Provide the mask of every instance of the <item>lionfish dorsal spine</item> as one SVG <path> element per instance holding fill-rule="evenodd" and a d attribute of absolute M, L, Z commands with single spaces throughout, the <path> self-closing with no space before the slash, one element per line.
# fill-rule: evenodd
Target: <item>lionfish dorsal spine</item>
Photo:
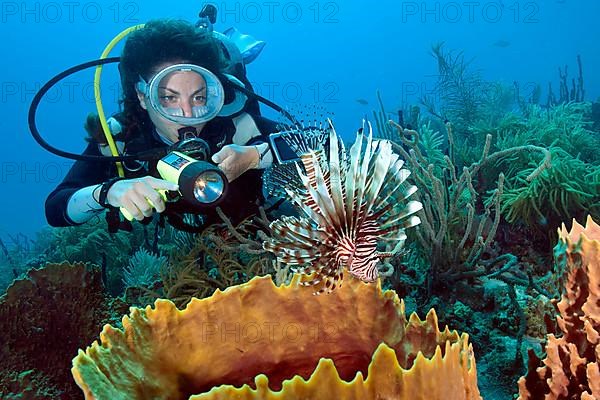
<path fill-rule="evenodd" d="M 413 184 L 404 189 L 403 184 L 406 179 L 410 174 L 410 171 L 401 167 L 405 164 L 402 160 L 398 159 L 390 168 L 389 175 L 396 178 L 397 182 L 397 186 L 391 186 L 387 188 L 384 187 L 382 193 L 378 196 L 377 207 L 378 208 L 382 205 L 390 203 L 390 197 L 394 197 L 393 201 L 398 202 L 404 200 L 412 195 L 417 188 Z"/>
<path fill-rule="evenodd" d="M 322 216 L 318 212 L 318 208 L 313 204 L 313 200 L 305 186 L 304 189 L 306 190 L 302 193 L 298 193 L 287 188 L 284 188 L 286 192 L 294 204 L 296 204 L 304 213 L 318 224 L 324 223 Z M 298 172 L 303 183 L 307 179 L 299 170 Z"/>
<path fill-rule="evenodd" d="M 359 164 L 363 141 L 363 135 L 362 130 L 359 130 L 356 135 L 356 140 L 350 149 L 349 162 L 349 166 L 345 181 L 346 191 L 346 217 L 349 231 L 351 235 L 354 233 L 355 214 L 356 212 L 355 208 L 357 207 L 356 200 L 356 187 L 359 177 Z"/>
<path fill-rule="evenodd" d="M 341 232 L 347 235 L 349 234 L 346 214 L 346 210 L 344 204 L 344 191 L 342 185 L 342 180 L 339 154 L 338 135 L 330 121 L 330 142 L 329 155 L 330 159 L 329 168 L 329 179 L 331 195 L 334 207 L 338 214 L 337 219 Z"/>
<path fill-rule="evenodd" d="M 371 175 L 372 177 L 367 188 L 368 190 L 365 197 L 366 202 L 364 207 L 363 215 L 369 215 L 377 203 L 377 194 L 380 193 L 384 185 L 386 177 L 388 173 L 392 159 L 391 145 L 385 141 L 380 141 L 378 144 L 378 151 L 374 158 L 374 167 Z"/>
<path fill-rule="evenodd" d="M 419 216 L 412 215 L 422 209 L 422 204 L 417 201 L 410 201 L 404 209 L 393 216 L 386 220 L 386 223 L 382 225 L 380 229 L 385 230 L 392 228 L 407 228 L 411 227 L 420 223 Z"/>
<path fill-rule="evenodd" d="M 365 216 L 365 201 L 369 201 L 365 197 L 369 175 L 369 169 L 374 152 L 373 151 L 372 131 L 370 123 L 368 126 L 368 133 L 364 153 L 357 161 L 359 164 L 359 174 L 356 185 L 356 192 L 355 196 L 356 202 L 353 225 L 353 232 L 352 230 L 353 238 L 356 234 L 356 229 L 359 228 Z"/>
<path fill-rule="evenodd" d="M 323 170 L 319 164 L 319 159 L 323 157 L 322 153 L 318 153 L 312 152 L 302 157 L 303 164 L 307 172 L 306 176 L 297 165 L 297 171 L 305 190 L 303 201 L 300 197 L 294 196 L 294 202 L 306 211 L 310 209 L 308 212 L 315 221 L 322 226 L 328 226 L 333 228 L 340 234 L 342 223 L 328 188 L 328 181 Z"/>
<path fill-rule="evenodd" d="M 323 215 L 327 221 L 327 225 L 334 228 L 338 232 L 341 226 L 341 221 L 339 215 L 336 210 L 334 201 L 330 195 L 322 168 L 318 164 L 318 159 L 313 156 L 313 163 L 315 163 L 314 176 L 315 187 L 311 188 L 313 191 L 312 196 L 319 207 Z"/>

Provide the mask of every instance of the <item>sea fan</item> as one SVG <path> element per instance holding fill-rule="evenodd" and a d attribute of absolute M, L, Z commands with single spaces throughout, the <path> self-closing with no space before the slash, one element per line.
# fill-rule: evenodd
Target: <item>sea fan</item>
<path fill-rule="evenodd" d="M 405 181 L 411 172 L 402 168 L 404 163 L 392 150 L 390 142 L 386 140 L 372 140 L 372 130 L 369 123 L 366 137 L 360 129 L 355 141 L 348 154 L 332 125 L 329 131 L 329 158 L 324 150 L 312 150 L 299 154 L 303 166 L 295 165 L 303 187 L 284 188 L 292 201 L 307 218 L 284 217 L 271 223 L 273 236 L 263 244 L 265 249 L 274 253 L 280 262 L 290 265 L 294 270 L 312 276 L 304 285 L 323 285 L 316 293 L 331 292 L 343 279 L 344 270 L 363 281 L 372 282 L 378 277 L 378 265 L 381 259 L 389 257 L 399 251 L 406 238 L 404 229 L 420 223 L 420 219 L 413 214 L 423 208 L 420 202 L 407 200 L 417 189 Z M 377 243 L 392 244 L 392 252 L 378 252 Z"/>

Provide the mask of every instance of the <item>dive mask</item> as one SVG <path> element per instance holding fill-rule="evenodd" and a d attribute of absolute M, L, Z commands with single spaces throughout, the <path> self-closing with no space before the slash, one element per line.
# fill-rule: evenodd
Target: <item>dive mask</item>
<path fill-rule="evenodd" d="M 204 123 L 219 115 L 224 103 L 224 90 L 222 84 L 215 74 L 205 68 L 192 64 L 175 64 L 162 69 L 148 83 L 141 77 L 136 86 L 137 90 L 145 96 L 148 105 L 164 118 L 172 122 L 183 125 L 195 125 Z"/>

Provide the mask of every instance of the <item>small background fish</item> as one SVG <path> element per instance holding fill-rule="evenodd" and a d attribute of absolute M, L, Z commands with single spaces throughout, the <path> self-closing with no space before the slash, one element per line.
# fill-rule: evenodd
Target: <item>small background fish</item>
<path fill-rule="evenodd" d="M 495 42 L 494 41 L 493 46 L 503 48 L 509 47 L 512 44 L 508 41 L 504 40 L 499 40 Z"/>

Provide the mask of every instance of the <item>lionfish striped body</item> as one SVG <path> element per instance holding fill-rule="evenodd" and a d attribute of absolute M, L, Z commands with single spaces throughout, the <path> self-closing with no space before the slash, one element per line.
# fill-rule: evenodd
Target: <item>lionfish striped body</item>
<path fill-rule="evenodd" d="M 407 201 L 408 197 L 416 191 L 416 187 L 405 182 L 410 172 L 403 168 L 403 161 L 393 152 L 388 141 L 372 140 L 372 131 L 369 124 L 368 135 L 364 136 L 362 128 L 357 134 L 356 140 L 348 154 L 332 125 L 329 134 L 329 158 L 324 149 L 302 151 L 299 155 L 302 165 L 295 165 L 302 184 L 284 188 L 292 201 L 306 217 L 300 218 L 285 216 L 271 224 L 273 236 L 264 243 L 264 248 L 276 254 L 279 261 L 288 264 L 298 272 L 311 275 L 311 279 L 303 284 L 322 286 L 316 293 L 331 292 L 341 281 L 345 270 L 362 281 L 371 282 L 378 278 L 378 265 L 382 258 L 389 257 L 400 249 L 406 237 L 404 230 L 421 222 L 414 214 L 423 207 L 418 201 Z M 378 252 L 377 246 L 385 242 L 396 244 L 393 252 Z"/>

